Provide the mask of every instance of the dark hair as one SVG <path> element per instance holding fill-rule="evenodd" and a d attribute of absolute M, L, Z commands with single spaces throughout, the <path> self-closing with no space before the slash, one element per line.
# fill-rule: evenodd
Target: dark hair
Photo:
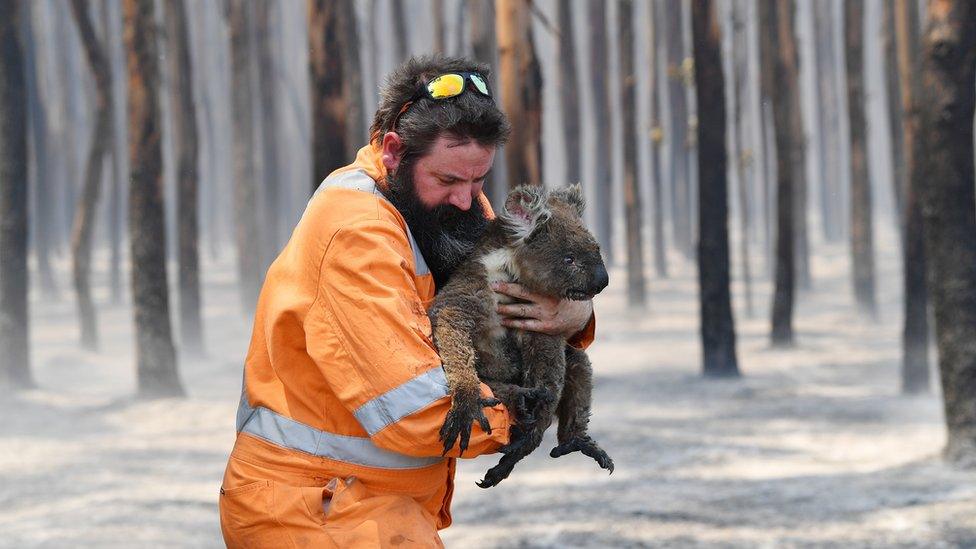
<path fill-rule="evenodd" d="M 435 55 L 410 58 L 390 73 L 380 91 L 379 105 L 370 129 L 371 141 L 381 140 L 385 133 L 395 130 L 401 138 L 405 148 L 405 155 L 411 157 L 423 156 L 439 136 L 446 134 L 463 141 L 472 139 L 484 146 L 500 146 L 506 142 L 510 131 L 510 125 L 506 117 L 496 105 L 493 99 L 469 89 L 454 98 L 433 100 L 418 94 L 428 81 L 441 74 L 453 72 L 478 72 L 490 82 L 490 68 L 485 64 L 463 58 Z M 391 127 L 404 104 L 411 100 L 415 101 L 396 120 L 396 129 Z"/>

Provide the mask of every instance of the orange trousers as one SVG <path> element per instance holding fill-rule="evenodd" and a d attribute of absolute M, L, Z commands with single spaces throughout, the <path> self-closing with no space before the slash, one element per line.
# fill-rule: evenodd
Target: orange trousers
<path fill-rule="evenodd" d="M 226 545 L 231 548 L 283 548 L 292 547 L 385 548 L 444 547 L 437 533 L 436 520 L 414 497 L 383 491 L 355 477 L 331 478 L 309 469 L 307 458 L 247 435 L 240 435 L 228 462 L 220 494 L 219 508 L 221 528 Z"/>

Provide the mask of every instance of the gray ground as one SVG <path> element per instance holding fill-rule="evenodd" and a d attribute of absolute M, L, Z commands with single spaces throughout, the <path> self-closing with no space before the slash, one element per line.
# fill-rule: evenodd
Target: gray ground
<path fill-rule="evenodd" d="M 737 309 L 740 360 L 745 378 L 711 382 L 700 378 L 695 273 L 687 265 L 670 281 L 651 280 L 651 313 L 640 317 L 626 312 L 622 292 L 623 272 L 614 272 L 614 285 L 597 301 L 600 337 L 590 352 L 598 375 L 591 432 L 616 459 L 616 471 L 610 477 L 587 458 L 573 455 L 554 460 L 547 456 L 551 438 L 498 487 L 485 491 L 473 484 L 496 459 L 491 456 L 463 462 L 458 474 L 453 527 L 442 534 L 448 547 L 820 547 L 976 547 L 976 473 L 953 470 L 938 459 L 944 439 L 939 399 L 934 395 L 908 398 L 897 395 L 899 313 L 895 254 L 886 254 L 881 266 L 885 287 L 880 321 L 864 321 L 851 312 L 845 259 L 841 251 L 815 261 L 816 290 L 803 298 L 797 315 L 798 345 L 793 351 L 768 349 L 765 299 L 759 300 L 753 320 Z M 210 359 L 184 360 L 180 367 L 190 398 L 143 402 L 133 400 L 132 337 L 127 307 L 108 307 L 101 317 L 105 352 L 78 351 L 72 303 L 34 301 L 33 349 L 39 389 L 7 399 L 0 424 L 0 547 L 47 547 L 220 546 L 216 501 L 223 465 L 233 440 L 233 423 L 240 382 L 240 365 L 250 330 L 249 320 L 238 318 L 229 264 L 208 267 L 206 320 Z M 768 285 L 762 284 L 756 294 L 768 295 Z"/>

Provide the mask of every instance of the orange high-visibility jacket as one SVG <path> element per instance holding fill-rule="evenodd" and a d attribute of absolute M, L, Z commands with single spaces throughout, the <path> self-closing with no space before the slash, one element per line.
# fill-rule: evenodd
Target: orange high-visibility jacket
<path fill-rule="evenodd" d="M 367 539 L 394 521 L 402 531 L 406 515 L 375 517 L 378 508 L 362 501 L 343 504 L 360 512 L 340 525 L 337 486 L 345 488 L 350 477 L 355 477 L 357 497 L 392 495 L 409 499 L 432 532 L 448 526 L 457 446 L 443 458 L 439 432 L 451 404 L 444 372 L 432 341 L 426 310 L 434 298 L 434 280 L 402 216 L 378 191 L 386 176 L 377 144 L 359 150 L 355 163 L 333 172 L 314 194 L 285 248 L 269 269 L 257 304 L 252 338 L 245 362 L 242 396 L 237 417 L 238 438 L 225 475 L 221 501 L 221 520 L 227 545 L 249 545 L 246 533 L 260 533 L 262 520 L 275 527 L 303 522 L 325 528 L 368 529 Z M 508 441 L 511 419 L 503 404 L 484 410 L 493 430 L 488 435 L 475 424 L 465 458 L 493 452 Z M 297 519 L 279 505 L 292 500 L 305 503 L 295 507 L 308 515 Z M 586 345 L 592 340 L 593 321 L 574 343 Z M 280 542 L 280 530 L 263 539 L 268 545 Z M 327 515 L 321 506 L 333 502 Z"/>

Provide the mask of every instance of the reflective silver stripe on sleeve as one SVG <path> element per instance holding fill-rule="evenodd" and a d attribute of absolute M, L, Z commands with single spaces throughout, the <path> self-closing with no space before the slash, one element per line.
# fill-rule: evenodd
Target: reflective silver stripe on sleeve
<path fill-rule="evenodd" d="M 328 188 L 340 188 L 356 190 L 373 194 L 386 201 L 386 199 L 377 187 L 375 181 L 361 169 L 357 169 L 326 177 L 313 194 L 311 198 Z M 415 262 L 415 277 L 430 274 L 429 268 L 408 226 L 407 232 Z"/>
<path fill-rule="evenodd" d="M 343 435 L 322 431 L 276 413 L 265 407 L 250 407 L 245 392 L 242 396 L 238 413 L 239 431 L 261 438 L 275 445 L 334 460 L 369 467 L 389 469 L 412 469 L 426 467 L 440 462 L 443 458 L 438 457 L 420 458 L 405 455 L 383 449 L 375 445 L 369 438 Z"/>
<path fill-rule="evenodd" d="M 372 436 L 384 428 L 444 397 L 449 394 L 445 373 L 442 367 L 438 366 L 418 376 L 399 386 L 392 389 L 360 406 L 353 414 L 366 431 Z"/>

